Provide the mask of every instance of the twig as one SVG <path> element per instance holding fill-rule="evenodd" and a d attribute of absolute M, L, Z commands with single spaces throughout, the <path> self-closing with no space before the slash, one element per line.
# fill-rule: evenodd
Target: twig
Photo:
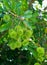
<path fill-rule="evenodd" d="M 6 12 L 5 13 L 11 14 L 13 16 L 18 18 L 22 21 L 24 21 L 26 19 L 22 16 L 18 16 L 17 14 L 10 11 Z"/>

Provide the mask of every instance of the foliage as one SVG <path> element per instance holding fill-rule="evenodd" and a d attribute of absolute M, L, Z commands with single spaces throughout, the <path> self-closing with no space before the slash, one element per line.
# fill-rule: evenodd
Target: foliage
<path fill-rule="evenodd" d="M 35 1 L 36 0 L 0 0 L 0 56 L 1 60 L 0 61 L 0 65 L 45 65 L 43 64 L 47 65 L 47 62 L 45 62 L 47 59 L 47 19 L 46 21 L 47 17 L 47 13 L 44 8 L 43 12 L 42 9 L 42 0 Z M 34 1 L 35 3 L 36 4 L 34 7 Z"/>

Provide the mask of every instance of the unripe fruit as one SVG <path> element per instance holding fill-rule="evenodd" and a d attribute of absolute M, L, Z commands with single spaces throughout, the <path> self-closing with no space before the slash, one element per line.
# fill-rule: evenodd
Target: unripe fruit
<path fill-rule="evenodd" d="M 39 56 L 44 56 L 44 48 L 42 47 L 38 47 L 37 50 Z"/>
<path fill-rule="evenodd" d="M 6 21 L 10 21 L 10 17 L 7 13 L 5 16 L 4 14 L 3 20 Z"/>
<path fill-rule="evenodd" d="M 16 30 L 15 32 L 12 28 L 9 32 L 10 39 L 11 38 L 16 39 L 17 33 L 16 35 Z"/>

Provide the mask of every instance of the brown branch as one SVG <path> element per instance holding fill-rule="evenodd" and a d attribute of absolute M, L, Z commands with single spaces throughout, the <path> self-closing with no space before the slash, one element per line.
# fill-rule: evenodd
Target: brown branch
<path fill-rule="evenodd" d="M 17 14 L 10 11 L 8 13 L 15 17 L 19 18 L 22 22 L 23 21 L 26 19 L 22 16 L 18 16 Z"/>
<path fill-rule="evenodd" d="M 29 29 L 27 25 L 28 24 L 26 24 L 22 21 L 27 20 L 23 17 L 25 16 L 18 16 L 17 14 L 10 11 L 4 13 L 6 14 L 6 13 L 18 18 L 19 19 L 24 23 L 25 27 Z"/>
<path fill-rule="evenodd" d="M 31 8 L 32 4 L 35 0 L 29 0 L 29 10 Z"/>

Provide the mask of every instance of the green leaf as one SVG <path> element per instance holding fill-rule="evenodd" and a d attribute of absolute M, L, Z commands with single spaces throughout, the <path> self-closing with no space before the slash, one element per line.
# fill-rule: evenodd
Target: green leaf
<path fill-rule="evenodd" d="M 9 22 L 6 24 L 4 24 L 0 26 L 0 32 L 3 32 L 9 29 L 11 25 L 11 23 Z"/>
<path fill-rule="evenodd" d="M 10 8 L 10 4 L 9 0 L 3 0 L 3 4 L 4 4 L 7 10 L 11 9 Z"/>
<path fill-rule="evenodd" d="M 31 18 L 32 16 L 32 11 L 31 10 L 27 10 L 26 12 L 25 10 L 24 17 L 27 18 Z"/>
<path fill-rule="evenodd" d="M 42 1 L 44 0 L 38 0 L 41 5 L 42 5 Z"/>
<path fill-rule="evenodd" d="M 32 29 L 32 27 L 29 21 L 23 21 L 26 27 L 30 29 L 31 31 Z"/>
<path fill-rule="evenodd" d="M 42 65 L 40 63 L 36 63 L 33 65 Z"/>

